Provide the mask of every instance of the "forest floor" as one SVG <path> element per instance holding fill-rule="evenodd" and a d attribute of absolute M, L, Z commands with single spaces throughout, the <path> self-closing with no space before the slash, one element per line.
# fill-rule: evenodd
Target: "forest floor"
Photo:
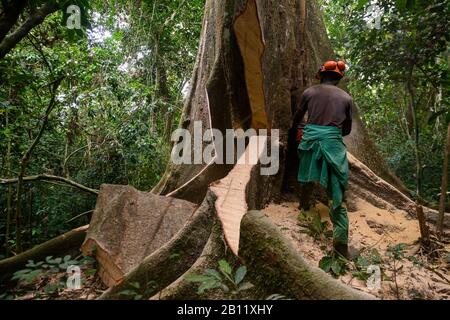
<path fill-rule="evenodd" d="M 350 228 L 350 244 L 360 250 L 360 257 L 354 262 L 344 261 L 345 267 L 334 269 L 339 273 L 333 275 L 342 282 L 356 289 L 370 293 L 382 299 L 450 299 L 450 266 L 449 255 L 450 247 L 449 243 L 436 243 L 433 250 L 427 252 L 421 246 L 419 241 L 420 235 L 418 221 L 401 210 L 391 211 L 380 209 L 357 197 L 354 204 L 356 211 L 349 212 Z M 270 204 L 263 211 L 281 229 L 283 234 L 291 240 L 293 244 L 307 261 L 314 266 L 318 266 L 323 256 L 331 256 L 332 243 L 331 230 L 331 224 L 328 213 L 328 208 L 320 203 L 306 213 L 298 210 L 298 202 L 290 200 L 277 204 Z M 371 274 L 367 273 L 367 268 L 369 264 L 378 265 L 381 271 L 381 285 L 374 289 L 370 290 L 367 284 L 367 279 Z M 319 223 L 312 217 L 320 215 Z"/>
<path fill-rule="evenodd" d="M 67 288 L 66 284 L 67 278 L 67 273 L 63 270 L 43 270 L 35 275 L 32 280 L 28 281 L 24 279 L 19 280 L 14 286 L 2 291 L 0 299 L 29 300 L 93 300 L 100 296 L 107 288 L 98 276 L 96 272 L 96 263 L 94 262 L 80 264 L 81 278 L 80 289 L 72 290 Z M 29 270 L 29 268 L 23 270 Z"/>
<path fill-rule="evenodd" d="M 335 278 L 349 286 L 372 294 L 382 299 L 450 299 L 450 242 L 431 242 L 435 245 L 432 250 L 426 250 L 419 243 L 420 234 L 418 221 L 402 210 L 387 210 L 378 208 L 357 197 L 352 205 L 355 210 L 349 212 L 350 228 L 350 244 L 361 250 L 361 255 L 356 261 L 350 262 L 339 259 L 340 264 L 328 268 Z M 263 211 L 281 230 L 284 236 L 288 238 L 309 264 L 325 268 L 323 261 L 331 256 L 332 243 L 331 228 L 327 207 L 320 203 L 308 212 L 298 211 L 298 203 L 291 194 L 283 202 L 269 204 Z M 32 300 L 37 299 L 62 299 L 85 300 L 97 299 L 106 288 L 97 275 L 95 261 L 83 258 L 78 263 L 81 269 L 81 290 L 68 290 L 64 284 L 67 278 L 66 270 L 40 272 L 31 282 L 20 281 L 12 288 L 0 294 L 0 299 Z M 380 266 L 381 284 L 378 289 L 369 289 L 367 281 L 371 274 L 366 271 L 368 265 Z"/>

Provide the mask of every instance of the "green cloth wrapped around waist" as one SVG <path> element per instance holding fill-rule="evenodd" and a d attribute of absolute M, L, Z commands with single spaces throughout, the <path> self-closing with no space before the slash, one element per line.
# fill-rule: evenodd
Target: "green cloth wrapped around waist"
<path fill-rule="evenodd" d="M 346 146 L 342 138 L 341 130 L 337 127 L 308 124 L 304 127 L 304 132 L 302 140 L 298 147 L 299 162 L 298 181 L 302 183 L 317 181 L 326 189 L 333 202 L 332 208 L 335 209 L 340 206 L 343 200 L 345 190 L 348 184 L 349 168 L 346 152 Z"/>

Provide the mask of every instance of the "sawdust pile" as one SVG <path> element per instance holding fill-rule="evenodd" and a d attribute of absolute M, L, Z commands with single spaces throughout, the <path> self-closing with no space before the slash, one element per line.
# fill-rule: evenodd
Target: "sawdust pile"
<path fill-rule="evenodd" d="M 361 256 L 375 250 L 381 258 L 380 268 L 382 272 L 381 285 L 379 289 L 370 290 L 364 279 L 358 279 L 352 271 L 356 271 L 357 267 L 352 261 L 348 263 L 348 270 L 345 275 L 340 275 L 338 279 L 349 286 L 372 294 L 382 299 L 450 299 L 449 265 L 448 254 L 450 248 L 448 243 L 437 250 L 437 258 L 430 259 L 429 254 L 424 253 L 418 241 L 420 234 L 418 222 L 404 211 L 398 210 L 386 210 L 375 207 L 362 199 L 356 197 L 353 204 L 357 211 L 349 212 L 350 228 L 350 244 L 361 250 Z M 263 210 L 292 242 L 306 260 L 316 267 L 320 261 L 332 247 L 332 240 L 326 237 L 316 238 L 303 232 L 298 219 L 299 213 L 298 202 L 289 201 L 278 204 L 271 204 Z M 308 214 L 320 213 L 322 221 L 329 221 L 328 208 L 319 202 Z M 402 253 L 402 257 L 395 261 L 388 253 L 388 249 L 399 244 L 405 244 Z"/>

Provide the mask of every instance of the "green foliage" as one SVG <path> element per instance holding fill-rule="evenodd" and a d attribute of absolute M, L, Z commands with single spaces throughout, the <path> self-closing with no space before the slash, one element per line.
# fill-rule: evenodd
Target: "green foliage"
<path fill-rule="evenodd" d="M 442 154 L 447 125 L 450 119 L 450 92 L 449 47 L 450 35 L 448 27 L 450 20 L 450 4 L 448 0 L 419 1 L 406 0 L 392 1 L 387 0 L 373 1 L 322 0 L 327 30 L 338 58 L 343 58 L 349 66 L 347 74 L 350 91 L 359 108 L 363 120 L 371 136 L 395 173 L 409 189 L 421 192 L 422 198 L 434 205 L 438 203 L 438 196 L 442 171 Z M 378 7 L 380 19 L 378 27 L 370 27 L 369 22 L 373 5 Z M 417 167 L 421 168 L 417 176 Z"/>
<path fill-rule="evenodd" d="M 23 269 L 15 272 L 11 280 L 17 280 L 21 281 L 30 282 L 34 281 L 38 277 L 48 273 L 52 273 L 65 272 L 70 265 L 78 265 L 78 261 L 71 259 L 71 255 L 68 255 L 63 258 L 54 258 L 51 256 L 46 257 L 45 261 L 41 261 L 36 263 L 30 259 L 26 265 L 27 269 Z"/>
<path fill-rule="evenodd" d="M 0 148 L 3 152 L 0 158 L 0 178 L 16 178 L 20 167 L 20 161 L 40 129 L 45 111 L 52 97 L 51 83 L 60 76 L 64 77 L 56 95 L 56 104 L 39 142 L 30 158 L 25 175 L 31 175 L 43 173 L 66 177 L 86 186 L 98 189 L 101 183 L 128 184 L 142 190 L 149 190 L 159 181 L 165 168 L 171 146 L 168 138 L 178 122 L 183 104 L 183 90 L 190 78 L 198 45 L 204 1 L 146 1 L 133 3 L 117 0 L 111 2 L 75 0 L 59 2 L 61 10 L 49 16 L 29 33 L 0 63 Z M 68 222 L 71 218 L 94 208 L 95 197 L 65 185 L 43 182 L 24 183 L 24 195 L 20 204 L 15 201 L 16 185 L 0 186 L 0 242 L 6 255 L 10 255 L 16 236 L 14 213 L 17 205 L 22 207 L 20 235 L 23 239 L 25 249 L 89 222 L 89 214 Z M 81 8 L 82 30 L 70 30 L 66 28 L 67 15 L 65 9 L 71 3 Z"/>
<path fill-rule="evenodd" d="M 130 288 L 128 289 L 123 290 L 119 292 L 119 295 L 122 295 L 134 300 L 141 300 L 145 297 L 148 297 L 154 292 L 158 285 L 156 281 L 152 280 L 149 280 L 143 288 L 139 283 L 140 282 L 134 282 L 130 283 Z"/>
<path fill-rule="evenodd" d="M 352 273 L 358 279 L 366 281 L 371 275 L 371 274 L 367 272 L 367 268 L 371 265 L 376 265 L 381 266 L 383 261 L 379 252 L 374 248 L 368 252 L 361 253 L 357 258 L 355 262 L 355 267 Z"/>
<path fill-rule="evenodd" d="M 78 259 L 74 259 L 69 255 L 65 255 L 67 256 L 54 258 L 51 256 L 47 256 L 44 261 L 34 262 L 33 260 L 29 260 L 24 269 L 16 271 L 11 278 L 12 281 L 18 281 L 18 285 L 13 291 L 4 293 L 5 298 L 23 295 L 23 291 L 36 290 L 36 287 L 42 287 L 43 293 L 48 296 L 55 296 L 62 290 L 66 288 L 67 273 L 67 268 L 72 265 L 81 267 L 85 276 L 91 276 L 97 271 L 92 267 L 95 261 L 92 257 L 83 257 Z"/>
<path fill-rule="evenodd" d="M 404 252 L 407 245 L 403 243 L 399 243 L 399 244 L 392 245 L 387 248 L 386 255 L 396 260 L 401 260 L 399 259 L 405 258 L 405 252 Z"/>
<path fill-rule="evenodd" d="M 319 262 L 319 267 L 324 271 L 331 274 L 332 276 L 337 277 L 343 275 L 347 272 L 348 269 L 347 264 L 348 261 L 339 255 L 334 254 L 333 252 L 329 252 L 328 254 L 323 257 L 322 258 Z"/>
<path fill-rule="evenodd" d="M 218 270 L 214 269 L 206 269 L 202 275 L 191 275 L 187 277 L 188 281 L 199 283 L 197 294 L 202 295 L 205 291 L 220 288 L 223 292 L 236 296 L 241 292 L 249 289 L 253 287 L 252 283 L 243 281 L 247 273 L 247 268 L 244 266 L 240 266 L 233 275 L 233 269 L 227 261 L 222 259 L 218 264 Z"/>
<path fill-rule="evenodd" d="M 298 217 L 299 224 L 301 227 L 301 232 L 305 233 L 309 235 L 315 239 L 320 239 L 324 240 L 332 237 L 332 230 L 329 229 L 330 225 L 327 221 L 322 221 L 321 217 L 319 212 L 313 209 L 306 212 L 302 209 Z"/>
<path fill-rule="evenodd" d="M 74 259 L 69 255 L 62 257 L 54 258 L 51 256 L 46 257 L 45 261 L 35 262 L 30 259 L 26 265 L 27 269 L 22 269 L 15 272 L 10 280 L 14 280 L 23 281 L 29 283 L 34 281 L 39 277 L 46 276 L 52 273 L 66 272 L 67 268 L 72 265 L 85 265 L 93 262 L 92 258 L 88 257 L 83 258 L 81 261 Z"/>

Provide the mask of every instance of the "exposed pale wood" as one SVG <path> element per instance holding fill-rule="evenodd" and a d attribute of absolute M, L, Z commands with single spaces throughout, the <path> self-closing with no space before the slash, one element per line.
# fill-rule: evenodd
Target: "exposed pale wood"
<path fill-rule="evenodd" d="M 263 146 L 267 144 L 267 136 L 255 136 L 250 138 L 249 143 L 245 151 L 241 156 L 236 165 L 226 177 L 210 185 L 210 190 L 216 194 L 217 198 L 215 205 L 217 213 L 222 225 L 226 241 L 234 254 L 238 256 L 240 232 L 240 226 L 241 220 L 247 211 L 248 207 L 246 199 L 246 189 L 251 177 L 252 170 L 256 164 L 249 163 L 250 156 L 250 152 L 257 150 L 256 158 L 259 159 L 263 150 Z M 246 163 L 243 159 L 247 159 Z"/>
<path fill-rule="evenodd" d="M 123 282 L 119 278 L 119 283 L 105 291 L 99 299 L 129 299 L 129 296 L 120 295 L 122 291 L 132 288 L 137 289 L 131 285 L 138 282 L 142 291 L 141 293 L 144 299 L 149 297 L 167 286 L 174 281 L 189 269 L 199 257 L 210 235 L 212 226 L 216 221 L 214 208 L 215 196 L 209 190 L 203 202 L 187 222 L 171 240 L 147 257 L 137 266 L 123 277 Z M 147 286 L 150 281 L 155 281 L 151 291 Z"/>
<path fill-rule="evenodd" d="M 95 256 L 98 264 L 98 276 L 102 279 L 103 283 L 109 287 L 119 284 L 123 280 L 124 273 L 117 265 L 114 261 L 114 258 L 104 249 L 101 246 L 98 242 L 92 239 L 88 238 L 83 244 L 83 248 L 90 248 L 93 252 L 85 252 Z"/>
<path fill-rule="evenodd" d="M 264 43 L 255 0 L 248 0 L 246 10 L 236 19 L 233 27 L 237 37 L 238 43 L 245 67 L 245 77 L 248 94 L 252 111 L 252 128 L 259 129 L 268 128 L 269 124 L 266 113 L 265 107 L 264 84 L 261 63 L 261 58 L 264 52 Z"/>

